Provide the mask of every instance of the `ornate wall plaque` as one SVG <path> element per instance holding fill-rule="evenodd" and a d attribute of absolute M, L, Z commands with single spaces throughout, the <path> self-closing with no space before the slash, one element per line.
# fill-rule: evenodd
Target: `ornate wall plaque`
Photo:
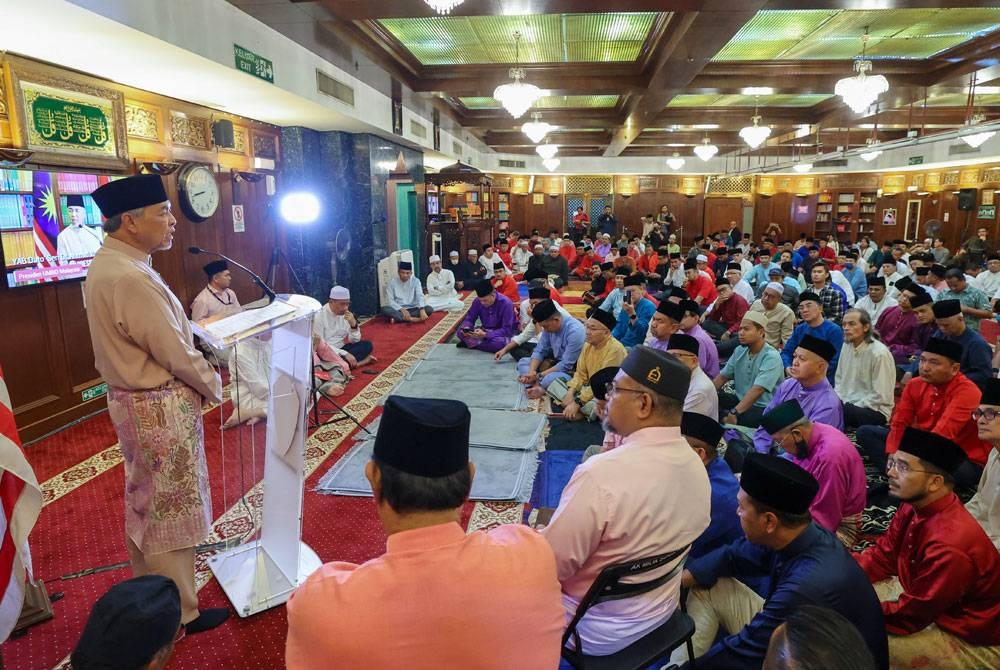
<path fill-rule="evenodd" d="M 200 149 L 209 149 L 208 129 L 209 119 L 201 117 L 189 116 L 180 112 L 171 112 L 171 139 L 173 143 Z"/>
<path fill-rule="evenodd" d="M 277 160 L 278 156 L 277 145 L 277 138 L 273 136 L 256 133 L 251 132 L 252 142 L 252 146 L 253 156 L 268 159 Z"/>
<path fill-rule="evenodd" d="M 129 136 L 160 142 L 160 124 L 158 110 L 134 104 L 125 104 L 126 129 Z"/>
<path fill-rule="evenodd" d="M 234 127 L 233 135 L 234 147 L 230 148 L 222 147 L 218 147 L 219 151 L 243 155 L 247 155 L 247 143 L 246 139 L 247 135 L 247 129 L 239 127 Z"/>
<path fill-rule="evenodd" d="M 1000 168 L 996 167 L 984 169 L 982 177 L 982 182 L 992 184 L 1000 182 Z M 987 205 L 992 203 L 983 203 Z"/>
<path fill-rule="evenodd" d="M 944 172 L 940 182 L 942 186 L 949 185 L 957 185 L 959 181 L 959 172 L 957 171 Z"/>

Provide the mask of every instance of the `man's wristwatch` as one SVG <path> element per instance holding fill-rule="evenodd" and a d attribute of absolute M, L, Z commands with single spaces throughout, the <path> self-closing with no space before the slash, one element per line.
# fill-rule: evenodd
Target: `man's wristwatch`
<path fill-rule="evenodd" d="M 735 408 L 733 408 L 729 410 L 728 414 L 734 416 L 738 420 L 740 416 L 740 412 Z"/>

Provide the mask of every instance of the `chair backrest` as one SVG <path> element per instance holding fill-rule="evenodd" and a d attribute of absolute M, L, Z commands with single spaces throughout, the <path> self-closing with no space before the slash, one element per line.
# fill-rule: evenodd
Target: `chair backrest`
<path fill-rule="evenodd" d="M 668 553 L 607 566 L 601 571 L 581 601 L 574 616 L 563 635 L 563 648 L 572 635 L 578 651 L 580 648 L 580 640 L 575 628 L 588 609 L 603 602 L 634 597 L 658 588 L 675 577 L 682 571 L 690 544 L 677 550 Z M 622 583 L 622 579 L 648 573 L 669 565 L 675 562 L 675 566 L 663 575 L 647 581 Z"/>

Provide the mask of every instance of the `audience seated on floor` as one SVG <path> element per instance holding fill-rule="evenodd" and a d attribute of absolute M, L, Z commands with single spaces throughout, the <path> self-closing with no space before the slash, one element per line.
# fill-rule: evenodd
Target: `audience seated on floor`
<path fill-rule="evenodd" d="M 887 455 L 892 455 L 898 449 L 904 430 L 911 426 L 944 437 L 957 443 L 969 457 L 956 477 L 961 486 L 976 486 L 991 446 L 979 439 L 977 425 L 971 413 L 980 406 L 981 390 L 960 372 L 961 345 L 941 338 L 931 338 L 919 359 L 919 375 L 905 385 L 891 417 L 889 427 L 863 426 L 857 429 L 857 444 L 876 467 L 885 468 Z"/>
<path fill-rule="evenodd" d="M 387 286 L 386 293 L 387 304 L 382 308 L 382 314 L 390 318 L 390 323 L 403 322 L 424 322 L 434 310 L 426 302 L 420 281 L 413 274 L 412 262 L 406 261 L 400 261 L 397 270 L 397 276 L 392 278 Z"/>
<path fill-rule="evenodd" d="M 729 424 L 736 424 L 749 428 L 755 428 L 760 425 L 760 418 L 773 397 L 774 390 L 783 379 L 784 369 L 779 352 L 764 340 L 769 321 L 762 312 L 748 312 L 742 320 L 738 334 L 739 345 L 718 375 L 714 378 L 713 383 L 718 392 L 720 412 L 719 420 Z M 733 381 L 735 394 L 722 390 L 728 381 Z"/>
<path fill-rule="evenodd" d="M 609 565 L 656 556 L 684 548 L 696 540 L 709 525 L 711 491 L 706 469 L 680 434 L 681 406 L 687 391 L 689 370 L 671 355 L 639 345 L 630 352 L 609 390 L 604 427 L 622 438 L 619 447 L 592 457 L 577 467 L 562 494 L 557 510 L 543 533 L 555 552 L 566 617 L 571 617 L 600 571 Z M 680 594 L 680 575 L 659 587 L 639 596 L 607 602 L 588 611 L 578 626 L 584 654 L 607 655 L 619 651 L 663 623 L 677 608 Z M 674 564 L 647 576 L 652 579 L 671 570 Z"/>
<path fill-rule="evenodd" d="M 316 313 L 313 323 L 313 333 L 328 345 L 353 369 L 377 362 L 376 358 L 372 355 L 373 345 L 370 341 L 361 339 L 361 330 L 358 320 L 350 310 L 351 295 L 348 289 L 341 286 L 333 286 L 330 291 L 328 303 Z"/>
<path fill-rule="evenodd" d="M 714 342 L 708 333 L 700 325 L 702 309 L 696 301 L 687 298 L 679 303 L 684 313 L 680 323 L 680 331 L 693 337 L 699 341 L 699 360 L 701 367 L 710 378 L 714 378 L 719 372 L 720 368 L 718 352 Z"/>
<path fill-rule="evenodd" d="M 517 316 L 512 302 L 505 295 L 498 293 L 489 279 L 482 279 L 475 286 L 476 296 L 456 335 L 459 341 L 456 345 L 460 348 L 468 348 L 491 353 L 500 352 L 517 332 Z"/>
<path fill-rule="evenodd" d="M 648 331 L 644 344 L 658 350 L 666 351 L 670 336 L 680 330 L 680 323 L 683 318 L 684 312 L 679 303 L 669 299 L 662 299 L 659 304 L 651 319 Z"/>
<path fill-rule="evenodd" d="M 681 433 L 706 467 L 711 489 L 711 518 L 709 526 L 693 544 L 689 553 L 689 558 L 697 558 L 743 537 L 743 532 L 736 512 L 739 483 L 729 466 L 718 451 L 723 435 L 723 429 L 716 419 L 698 413 L 683 411 L 681 423 Z"/>
<path fill-rule="evenodd" d="M 887 296 L 885 278 L 880 276 L 874 277 L 869 275 L 867 280 L 868 294 L 857 301 L 855 307 L 863 310 L 869 314 L 873 323 L 877 323 L 882 314 L 889 308 L 898 304 L 894 297 Z"/>
<path fill-rule="evenodd" d="M 463 309 L 464 305 L 456 289 L 456 278 L 452 270 L 443 268 L 440 256 L 432 254 L 429 258 L 431 271 L 426 280 L 427 294 L 426 302 L 433 309 L 439 311 L 454 311 Z M 452 251 L 450 257 L 456 265 L 459 257 L 458 251 Z"/>
<path fill-rule="evenodd" d="M 744 315 L 749 310 L 749 304 L 742 296 L 735 294 L 728 278 L 722 276 L 716 281 L 717 299 L 705 310 L 702 326 L 714 339 L 724 341 L 734 338 Z"/>
<path fill-rule="evenodd" d="M 838 325 L 824 318 L 821 300 L 818 295 L 810 291 L 805 291 L 800 295 L 799 306 L 799 311 L 802 321 L 795 328 L 791 336 L 786 342 L 781 352 L 781 356 L 786 368 L 791 368 L 793 357 L 803 338 L 808 335 L 832 345 L 834 352 L 833 358 L 828 360 L 829 364 L 827 372 L 827 376 L 831 383 L 834 381 L 840 351 L 843 344 L 843 331 Z"/>
<path fill-rule="evenodd" d="M 564 418 L 571 421 L 584 420 L 593 421 L 596 417 L 596 403 L 590 379 L 591 375 L 601 369 L 620 366 L 627 353 L 625 347 L 611 335 L 615 322 L 610 314 L 597 308 L 590 308 L 585 326 L 585 342 L 578 359 L 572 378 L 567 381 L 558 378 L 548 386 L 547 391 L 550 398 L 562 405 Z"/>
<path fill-rule="evenodd" d="M 683 585 L 690 588 L 686 607 L 696 626 L 693 641 L 697 670 L 747 670 L 760 668 L 773 631 L 802 605 L 815 605 L 836 610 L 854 624 L 882 670 L 888 667 L 884 619 L 875 593 L 864 573 L 852 559 L 850 553 L 834 535 L 813 522 L 809 510 L 819 486 L 814 477 L 795 464 L 781 457 L 750 453 L 745 462 L 738 495 L 738 512 L 745 537 L 696 559 L 689 560 L 682 576 Z M 768 597 L 763 598 L 745 584 L 745 580 L 769 579 Z M 670 661 L 677 664 L 687 660 L 686 648 L 676 649 Z M 720 642 L 714 642 L 720 632 L 723 636 Z"/>
<path fill-rule="evenodd" d="M 523 358 L 517 362 L 518 381 L 526 385 L 528 397 L 536 399 L 542 397 L 551 383 L 557 379 L 570 380 L 585 342 L 586 332 L 584 325 L 574 317 L 565 318 L 552 300 L 547 299 L 539 302 L 532 310 L 532 318 L 543 332 L 530 357 Z"/>
<path fill-rule="evenodd" d="M 642 344 L 646 336 L 651 318 L 656 309 L 656 305 L 652 301 L 645 297 L 645 278 L 639 274 L 634 274 L 624 278 L 622 293 L 623 294 L 621 309 L 616 319 L 616 324 L 611 334 L 626 347 L 632 347 L 638 344 Z"/>
<path fill-rule="evenodd" d="M 763 667 L 769 670 L 832 670 L 840 668 L 855 670 L 876 670 L 876 665 L 871 653 L 857 629 L 845 616 L 829 608 L 803 605 L 788 615 L 787 619 L 776 628 L 770 639 Z"/>
<path fill-rule="evenodd" d="M 886 425 L 890 417 L 895 400 L 896 368 L 891 352 L 878 338 L 868 313 L 858 308 L 851 308 L 845 314 L 843 320 L 844 341 L 835 378 L 835 391 L 843 403 L 845 431 L 853 431 L 862 425 Z"/>
<path fill-rule="evenodd" d="M 288 633 L 285 658 L 288 669 L 327 668 L 382 670 L 404 667 L 425 670 L 448 668 L 554 668 L 558 664 L 564 620 L 553 553 L 546 541 L 526 526 L 506 525 L 468 535 L 459 524 L 460 510 L 470 492 L 476 468 L 468 460 L 470 416 L 467 406 L 457 401 L 388 396 L 376 436 L 373 455 L 364 472 L 372 487 L 377 514 L 388 537 L 386 554 L 360 565 L 334 561 L 321 567 L 296 589 L 288 603 Z"/>
<path fill-rule="evenodd" d="M 472 290 L 474 286 L 480 279 L 485 278 L 486 271 L 484 266 L 478 262 L 478 251 L 474 248 L 467 249 L 467 259 L 456 265 L 453 264 L 452 269 L 455 275 L 456 281 L 456 288 L 460 290 Z"/>
<path fill-rule="evenodd" d="M 531 311 L 540 302 L 550 298 L 551 292 L 544 279 L 536 279 L 531 281 L 529 285 L 528 300 L 521 301 L 518 312 L 519 316 L 520 332 L 512 336 L 502 349 L 497 352 L 494 357 L 499 362 L 508 352 L 515 361 L 519 361 L 523 358 L 529 357 L 537 344 L 541 331 L 531 316 Z M 564 318 L 574 318 L 559 303 L 554 301 L 556 308 Z"/>
<path fill-rule="evenodd" d="M 902 502 L 885 534 L 881 535 L 874 545 L 855 557 L 876 588 L 884 611 L 891 667 L 908 668 L 975 669 L 1000 667 L 1000 553 L 954 494 L 955 476 L 966 457 L 962 448 L 947 438 L 908 426 L 889 462 L 889 491 Z"/>
<path fill-rule="evenodd" d="M 171 579 L 158 575 L 145 575 L 120 582 L 99 598 L 92 608 L 80 638 L 71 656 L 72 669 L 77 670 L 106 670 L 110 668 L 136 670 L 161 670 L 166 667 L 177 640 L 184 636 L 184 628 L 181 624 L 181 604 L 178 588 Z"/>
<path fill-rule="evenodd" d="M 717 295 L 713 279 L 706 273 L 702 274 L 699 270 L 698 262 L 694 259 L 690 258 L 684 262 L 685 277 L 686 281 L 683 287 L 690 297 L 698 304 L 706 306 L 712 303 L 716 299 Z"/>
<path fill-rule="evenodd" d="M 749 306 L 755 299 L 755 295 L 752 287 L 742 278 L 746 271 L 740 262 L 733 261 L 727 265 L 725 275 L 728 280 L 734 294 L 741 296 Z M 736 254 L 741 255 L 741 251 L 737 248 L 733 250 Z M 748 264 L 748 268 L 754 267 Z"/>
<path fill-rule="evenodd" d="M 498 293 L 507 297 L 515 308 L 518 306 L 521 300 L 518 290 L 517 282 L 511 277 L 506 266 L 501 262 L 494 263 L 494 275 L 492 279 L 492 284 Z"/>
<path fill-rule="evenodd" d="M 788 400 L 796 399 L 806 416 L 812 421 L 826 424 L 840 431 L 844 428 L 842 403 L 828 380 L 828 367 L 837 352 L 830 342 L 807 334 L 801 340 L 795 350 L 792 365 L 788 369 L 789 378 L 779 384 L 765 410 L 765 414 Z M 756 450 L 761 453 L 768 453 L 772 446 L 772 439 L 767 430 L 762 427 L 757 429 L 753 439 Z"/>
<path fill-rule="evenodd" d="M 765 285 L 761 297 L 751 304 L 749 311 L 762 313 L 766 317 L 767 325 L 765 332 L 766 341 L 779 352 L 783 349 L 784 345 L 791 337 L 794 330 L 796 319 L 795 312 L 781 301 L 783 288 L 779 282 L 772 282 Z"/>
<path fill-rule="evenodd" d="M 841 323 L 846 298 L 843 294 L 842 289 L 832 282 L 829 269 L 824 262 L 820 261 L 811 266 L 810 272 L 811 284 L 807 289 L 819 296 L 823 311 L 824 318 L 837 325 Z"/>
<path fill-rule="evenodd" d="M 698 413 L 717 421 L 719 413 L 718 400 L 718 395 L 712 381 L 700 367 L 699 354 L 700 342 L 692 336 L 679 332 L 671 335 L 666 350 L 670 354 L 674 356 L 691 371 L 691 376 L 688 392 L 683 404 L 684 411 Z"/>
<path fill-rule="evenodd" d="M 962 359 L 960 363 L 960 371 L 973 383 L 982 388 L 988 380 L 994 377 L 992 366 L 993 351 L 979 333 L 968 328 L 966 320 L 963 316 L 961 304 L 956 299 L 944 299 L 933 303 L 932 310 L 937 328 L 931 337 L 940 338 L 954 342 L 962 348 Z M 907 369 L 908 377 L 903 377 L 908 381 L 916 370 L 916 366 L 912 364 Z"/>
<path fill-rule="evenodd" d="M 582 299 L 585 304 L 594 305 L 601 305 L 606 298 L 616 287 L 616 276 L 615 269 L 612 263 L 608 262 L 602 262 L 599 266 L 595 265 L 591 271 L 591 285 L 589 290 L 583 293 Z"/>
<path fill-rule="evenodd" d="M 979 438 L 992 445 L 988 460 L 975 494 L 965 507 L 982 528 L 1000 552 L 1000 419 L 1000 380 L 992 379 L 986 383 L 980 405 L 976 413 Z"/>
<path fill-rule="evenodd" d="M 898 304 L 885 310 L 876 323 L 876 329 L 885 345 L 890 349 L 897 365 L 907 365 L 912 356 L 921 350 L 930 336 L 932 330 L 920 324 L 909 302 L 910 297 L 924 292 L 908 278 L 904 277 L 897 282 L 898 296 Z M 924 302 L 922 297 L 918 302 Z M 912 287 L 914 292 L 909 291 Z"/>
<path fill-rule="evenodd" d="M 961 311 L 966 321 L 967 328 L 977 333 L 979 332 L 979 324 L 981 319 L 990 319 L 994 317 L 991 299 L 983 291 L 969 283 L 963 271 L 958 268 L 951 268 L 945 274 L 945 278 L 948 288 L 937 296 L 938 301 L 955 299 L 961 303 Z"/>
<path fill-rule="evenodd" d="M 866 476 L 862 460 L 856 448 L 840 430 L 822 423 L 808 420 L 797 400 L 791 399 L 764 414 L 760 426 L 770 434 L 777 452 L 783 451 L 791 456 L 791 460 L 815 477 L 819 485 L 819 490 L 810 507 L 812 518 L 818 525 L 836 534 L 847 547 L 853 546 L 859 537 L 863 512 L 866 501 Z"/>

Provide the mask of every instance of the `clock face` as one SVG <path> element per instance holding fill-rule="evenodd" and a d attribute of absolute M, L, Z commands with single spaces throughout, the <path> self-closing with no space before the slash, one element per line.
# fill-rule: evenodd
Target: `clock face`
<path fill-rule="evenodd" d="M 193 221 L 199 222 L 207 219 L 214 215 L 220 205 L 220 191 L 214 175 L 210 169 L 203 165 L 193 165 L 184 169 L 179 176 L 178 181 L 181 208 L 186 216 Z"/>

